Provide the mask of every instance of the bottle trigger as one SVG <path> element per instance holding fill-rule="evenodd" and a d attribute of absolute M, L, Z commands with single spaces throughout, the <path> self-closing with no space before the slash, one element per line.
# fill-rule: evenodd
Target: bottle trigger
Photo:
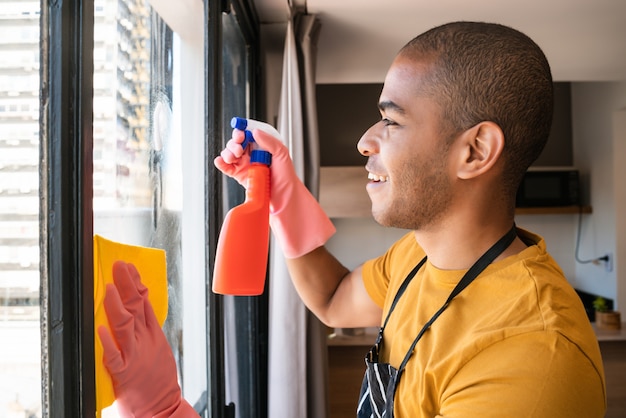
<path fill-rule="evenodd" d="M 245 137 L 244 140 L 241 145 L 244 150 L 245 150 L 250 143 L 254 143 L 255 141 L 253 137 L 252 132 L 248 130 L 245 130 L 244 133 Z"/>

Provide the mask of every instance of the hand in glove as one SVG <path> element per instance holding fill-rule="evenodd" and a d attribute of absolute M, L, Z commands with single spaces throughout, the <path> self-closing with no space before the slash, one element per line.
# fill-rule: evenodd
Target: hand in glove
<path fill-rule="evenodd" d="M 113 266 L 113 277 L 115 285 L 111 284 L 107 285 L 104 304 L 112 334 L 103 326 L 99 327 L 98 332 L 104 351 L 103 361 L 112 378 L 113 386 L 120 414 L 126 417 L 198 417 L 197 413 L 181 396 L 181 391 L 177 381 L 176 365 L 172 352 L 148 299 L 148 289 L 141 283 L 139 273 L 133 265 L 118 261 Z"/>
<path fill-rule="evenodd" d="M 280 140 L 262 130 L 254 129 L 252 133 L 258 147 L 272 154 L 270 193 L 270 226 L 274 235 L 287 258 L 297 258 L 325 244 L 335 231 L 334 225 L 323 211 L 319 204 L 298 177 L 294 169 L 288 150 Z M 243 131 L 234 129 L 232 139 L 228 141 L 226 147 L 214 161 L 215 166 L 225 174 L 236 179 L 240 184 L 246 187 L 247 179 L 247 171 L 250 164 L 249 151 L 243 149 L 241 145 L 245 139 Z"/>

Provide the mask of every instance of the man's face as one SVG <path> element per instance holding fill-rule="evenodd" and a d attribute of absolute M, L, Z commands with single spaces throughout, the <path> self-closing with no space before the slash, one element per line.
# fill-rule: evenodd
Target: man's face
<path fill-rule="evenodd" d="M 424 229 L 441 219 L 451 200 L 451 178 L 448 172 L 448 147 L 440 123 L 440 108 L 432 99 L 425 97 L 420 88 L 426 80 L 428 66 L 399 56 L 393 63 L 387 75 L 379 101 L 381 120 L 370 128 L 359 141 L 358 148 L 360 153 L 368 157 L 367 168 L 370 180 L 366 188 L 372 202 L 372 212 L 375 220 L 382 225 L 417 230 Z"/>

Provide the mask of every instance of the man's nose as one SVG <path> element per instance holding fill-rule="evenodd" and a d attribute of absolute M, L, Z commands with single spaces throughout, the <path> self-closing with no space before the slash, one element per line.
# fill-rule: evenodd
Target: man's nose
<path fill-rule="evenodd" d="M 369 156 L 378 153 L 378 143 L 376 130 L 377 124 L 374 124 L 364 133 L 360 139 L 357 144 L 357 148 L 360 154 L 364 156 Z"/>

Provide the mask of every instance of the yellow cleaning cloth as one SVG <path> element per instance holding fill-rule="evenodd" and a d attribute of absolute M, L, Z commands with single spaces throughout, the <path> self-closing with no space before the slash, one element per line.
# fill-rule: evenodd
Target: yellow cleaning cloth
<path fill-rule="evenodd" d="M 164 250 L 127 245 L 108 240 L 95 234 L 94 239 L 94 332 L 96 394 L 96 417 L 100 417 L 103 409 L 111 405 L 115 399 L 111 378 L 103 363 L 103 347 L 97 335 L 97 328 L 102 325 L 109 327 L 108 321 L 103 304 L 107 284 L 113 283 L 112 270 L 113 263 L 119 260 L 134 264 L 140 274 L 142 283 L 149 289 L 148 296 L 161 327 L 167 316 L 168 303 L 166 261 L 166 255 Z"/>

